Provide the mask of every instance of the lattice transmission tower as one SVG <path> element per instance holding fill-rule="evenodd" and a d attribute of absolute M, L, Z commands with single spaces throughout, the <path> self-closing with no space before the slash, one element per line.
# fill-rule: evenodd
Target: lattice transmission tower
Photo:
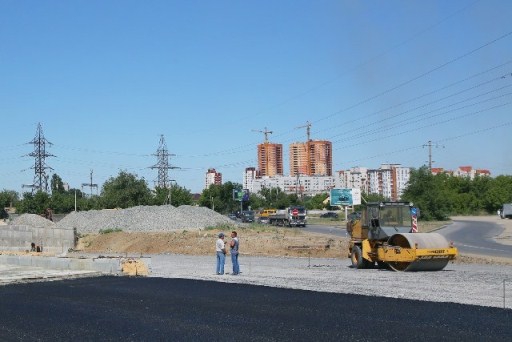
<path fill-rule="evenodd" d="M 172 179 L 169 179 L 169 169 L 176 169 L 180 167 L 173 166 L 169 164 L 169 157 L 176 155 L 174 154 L 170 154 L 168 150 L 166 145 L 165 140 L 163 135 L 161 135 L 159 145 L 157 152 L 153 155 L 157 157 L 157 163 L 150 168 L 158 170 L 158 177 L 155 182 L 157 187 L 164 188 L 169 188 L 171 185 Z"/>
<path fill-rule="evenodd" d="M 34 145 L 34 151 L 27 155 L 35 158 L 34 166 L 30 167 L 34 170 L 34 175 L 33 184 L 29 185 L 24 185 L 24 187 L 31 187 L 33 193 L 34 190 L 48 192 L 48 179 L 49 175 L 47 175 L 46 170 L 52 170 L 54 169 L 47 165 L 45 159 L 48 157 L 55 157 L 54 155 L 47 152 L 46 147 L 53 145 L 44 136 L 41 123 L 39 123 L 37 129 L 36 135 L 32 141 L 27 142 Z"/>

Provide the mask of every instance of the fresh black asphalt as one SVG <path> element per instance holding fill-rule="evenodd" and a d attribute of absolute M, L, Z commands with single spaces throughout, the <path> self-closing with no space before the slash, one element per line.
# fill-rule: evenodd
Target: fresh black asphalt
<path fill-rule="evenodd" d="M 510 340 L 512 333 L 512 310 L 445 303 L 437 303 L 398 299 L 327 293 L 195 280 L 156 278 L 100 277 L 0 286 L 0 341 L 405 341 L 409 340 L 430 341 L 499 341 Z"/>

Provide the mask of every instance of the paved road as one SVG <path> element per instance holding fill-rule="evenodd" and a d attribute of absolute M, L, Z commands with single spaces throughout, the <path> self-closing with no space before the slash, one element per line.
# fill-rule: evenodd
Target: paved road
<path fill-rule="evenodd" d="M 445 303 L 436 303 L 399 299 L 284 289 L 259 286 L 179 279 L 110 277 L 101 277 L 52 282 L 0 286 L 0 340 L 5 341 L 232 341 L 248 340 L 253 341 L 405 341 L 409 340 L 430 341 L 442 340 L 459 341 L 508 341 L 512 335 L 512 310 Z"/>
<path fill-rule="evenodd" d="M 302 228 L 297 228 L 309 232 L 318 233 L 332 235 L 340 237 L 346 237 L 348 236 L 345 228 L 345 224 L 343 223 L 336 223 L 338 224 L 328 225 L 312 225 L 308 224 L 306 227 Z"/>
<path fill-rule="evenodd" d="M 491 222 L 479 221 L 454 220 L 454 223 L 445 228 L 437 231 L 446 237 L 449 241 L 453 241 L 455 245 L 461 252 L 474 254 L 512 258 L 512 246 L 497 243 L 493 238 L 500 235 L 504 228 L 497 224 Z"/>
<path fill-rule="evenodd" d="M 450 241 L 454 242 L 459 251 L 465 253 L 512 258 L 512 245 L 506 245 L 495 242 L 494 238 L 502 233 L 503 227 L 495 223 L 482 221 L 454 220 L 454 223 L 443 229 L 436 231 L 444 236 Z M 309 225 L 302 229 L 305 231 L 345 237 L 348 236 L 346 229 L 339 225 Z"/>

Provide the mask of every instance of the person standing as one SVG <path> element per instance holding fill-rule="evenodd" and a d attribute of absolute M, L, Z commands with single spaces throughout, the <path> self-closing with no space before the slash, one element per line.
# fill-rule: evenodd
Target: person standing
<path fill-rule="evenodd" d="M 216 242 L 216 256 L 217 260 L 216 273 L 218 275 L 223 275 L 224 273 L 225 256 L 226 252 L 224 240 L 224 232 L 223 234 L 222 232 L 218 234 L 218 238 Z"/>
<path fill-rule="evenodd" d="M 240 272 L 238 260 L 239 250 L 239 240 L 237 236 L 237 232 L 236 231 L 232 231 L 231 236 L 230 247 L 230 251 L 233 270 L 233 275 L 238 275 Z"/>

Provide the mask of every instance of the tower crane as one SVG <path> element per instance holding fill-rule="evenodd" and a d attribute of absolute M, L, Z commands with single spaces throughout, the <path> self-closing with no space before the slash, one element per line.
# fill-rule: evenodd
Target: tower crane
<path fill-rule="evenodd" d="M 265 143 L 268 143 L 268 134 L 272 134 L 274 132 L 272 131 L 268 131 L 266 126 L 263 131 L 261 130 L 254 130 L 254 129 L 251 131 L 255 132 L 259 132 L 264 134 L 265 136 Z"/>
<path fill-rule="evenodd" d="M 306 128 L 307 130 L 307 142 L 311 141 L 311 137 L 310 139 L 311 133 L 311 125 L 312 125 L 308 120 L 305 125 L 297 127 L 295 128 L 297 129 L 302 128 Z"/>
<path fill-rule="evenodd" d="M 311 175 L 311 159 L 310 155 L 311 151 L 310 151 L 311 131 L 311 126 L 312 124 L 308 121 L 306 121 L 306 124 L 302 126 L 296 127 L 296 129 L 302 128 L 306 128 L 307 132 L 306 150 L 306 163 L 307 163 L 306 167 L 306 171 L 308 175 Z M 297 169 L 297 171 L 297 178 L 299 174 Z"/>

